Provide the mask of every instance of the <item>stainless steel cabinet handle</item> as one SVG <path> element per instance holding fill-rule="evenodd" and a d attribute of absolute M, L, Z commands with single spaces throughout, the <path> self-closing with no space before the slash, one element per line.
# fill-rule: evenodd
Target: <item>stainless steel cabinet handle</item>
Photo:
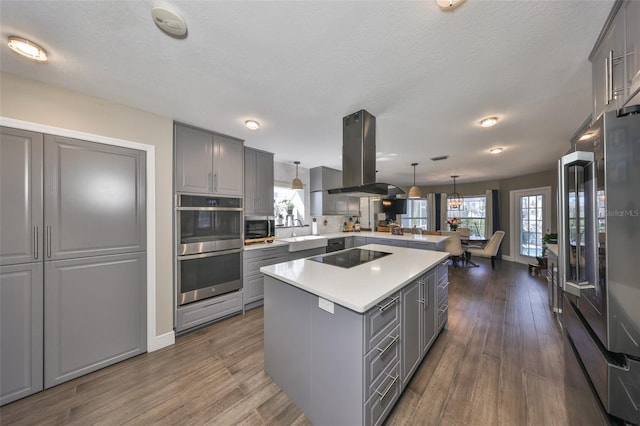
<path fill-rule="evenodd" d="M 447 283 L 443 283 L 443 284 L 438 286 L 438 289 L 444 289 L 448 287 L 449 283 L 450 282 L 445 282 Z"/>
<path fill-rule="evenodd" d="M 394 377 L 388 374 L 387 375 L 388 377 L 393 379 L 392 381 L 385 391 L 381 393 L 377 389 L 376 392 L 379 396 L 379 400 L 382 401 L 393 387 L 397 381 L 399 377 L 399 375 L 398 375 Z"/>
<path fill-rule="evenodd" d="M 613 94 L 614 90 L 613 89 L 613 50 L 609 50 L 608 61 L 608 85 L 609 89 L 607 105 L 609 102 L 613 100 L 614 95 Z"/>
<path fill-rule="evenodd" d="M 399 298 L 397 295 L 396 297 L 392 297 L 390 301 L 384 305 L 377 304 L 376 306 L 379 308 L 380 312 L 382 312 L 384 311 L 394 304 Z"/>
<path fill-rule="evenodd" d="M 212 172 L 211 174 L 210 172 L 208 175 L 208 181 L 209 189 L 210 191 L 214 191 L 213 176 Z"/>
<path fill-rule="evenodd" d="M 439 265 L 444 266 L 448 266 L 448 259 L 446 260 L 442 263 Z"/>
<path fill-rule="evenodd" d="M 446 304 L 439 308 L 439 312 L 442 313 L 446 312 L 448 309 L 448 304 Z"/>
<path fill-rule="evenodd" d="M 376 347 L 376 349 L 380 352 L 379 355 L 381 356 L 395 344 L 398 340 L 399 336 L 393 336 L 395 337 L 389 336 L 386 337 L 392 337 L 392 339 L 390 343 L 385 347 L 381 349 L 382 348 Z"/>
<path fill-rule="evenodd" d="M 213 188 L 214 192 L 217 192 L 218 190 L 218 182 L 217 173 L 214 173 L 213 176 Z"/>
<path fill-rule="evenodd" d="M 417 299 L 417 302 L 423 304 L 423 305 L 427 303 L 426 302 L 425 299 Z"/>
<path fill-rule="evenodd" d="M 604 85 L 604 103 L 605 105 L 609 104 L 609 56 L 605 57 L 605 71 L 604 80 L 605 78 Z"/>
<path fill-rule="evenodd" d="M 51 228 L 52 227 L 48 226 L 46 228 L 46 240 L 47 238 L 46 245 L 46 249 L 47 257 L 50 258 L 51 258 Z"/>
<path fill-rule="evenodd" d="M 34 259 L 38 259 L 39 255 L 39 230 L 37 226 L 35 226 L 34 229 Z"/>

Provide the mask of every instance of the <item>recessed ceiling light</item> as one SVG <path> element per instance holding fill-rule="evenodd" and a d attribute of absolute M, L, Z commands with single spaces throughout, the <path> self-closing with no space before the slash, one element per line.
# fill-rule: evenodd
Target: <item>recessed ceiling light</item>
<path fill-rule="evenodd" d="M 489 127 L 493 126 L 497 123 L 498 119 L 497 117 L 489 117 L 482 119 L 480 122 L 481 127 Z"/>
<path fill-rule="evenodd" d="M 492 154 L 499 154 L 503 152 L 503 148 L 499 147 L 495 148 L 493 148 L 488 151 Z"/>
<path fill-rule="evenodd" d="M 453 9 L 454 8 L 460 5 L 464 0 L 436 0 L 436 2 L 440 8 L 447 10 Z"/>
<path fill-rule="evenodd" d="M 246 121 L 245 122 L 245 127 L 251 130 L 255 130 L 259 129 L 260 125 L 257 121 L 253 120 L 248 120 Z"/>
<path fill-rule="evenodd" d="M 40 62 L 47 62 L 47 53 L 42 47 L 35 43 L 29 40 L 20 37 L 14 36 L 9 36 L 8 40 L 8 45 L 10 49 L 19 54 L 30 59 Z"/>

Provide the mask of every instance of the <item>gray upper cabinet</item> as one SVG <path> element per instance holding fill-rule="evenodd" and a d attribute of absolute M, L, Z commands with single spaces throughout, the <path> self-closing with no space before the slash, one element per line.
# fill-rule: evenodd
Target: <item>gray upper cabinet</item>
<path fill-rule="evenodd" d="M 310 183 L 311 199 L 311 214 L 316 216 L 327 215 L 359 215 L 359 197 L 347 196 L 349 195 L 328 194 L 328 190 L 331 189 L 342 187 L 342 173 L 338 170 L 322 166 L 311 168 L 310 173 L 311 185 Z"/>
<path fill-rule="evenodd" d="M 0 216 L 0 227 L 2 234 L 0 241 L 0 265 L 17 264 L 41 260 L 43 255 L 43 210 L 42 206 L 43 188 L 42 168 L 43 160 L 43 134 L 2 127 L 0 134 L 0 203 L 2 209 Z"/>
<path fill-rule="evenodd" d="M 593 107 L 592 120 L 594 121 L 604 112 L 614 110 L 622 107 L 634 96 L 640 86 L 640 60 L 637 52 L 640 41 L 640 33 L 638 22 L 640 22 L 640 6 L 637 1 L 625 1 L 621 3 L 615 3 L 611 13 L 595 46 L 589 59 L 592 63 L 593 95 Z"/>
<path fill-rule="evenodd" d="M 246 147 L 245 146 L 244 161 L 244 183 L 245 187 L 244 198 L 245 203 L 244 208 L 245 215 L 264 216 L 274 216 L 273 205 L 274 194 L 273 190 L 274 174 L 274 164 L 273 160 L 274 154 Z"/>
<path fill-rule="evenodd" d="M 243 190 L 243 141 L 222 135 L 184 125 L 174 124 L 175 155 L 175 188 L 176 192 L 211 194 L 242 196 Z"/>
<path fill-rule="evenodd" d="M 145 156 L 142 151 L 50 135 L 45 135 L 45 142 L 45 230 L 46 260 L 53 260 L 142 251 L 146 248 Z"/>
<path fill-rule="evenodd" d="M 43 262 L 36 262 L 17 265 L 0 266 L 0 406 L 29 395 L 43 389 L 43 383 Z"/>

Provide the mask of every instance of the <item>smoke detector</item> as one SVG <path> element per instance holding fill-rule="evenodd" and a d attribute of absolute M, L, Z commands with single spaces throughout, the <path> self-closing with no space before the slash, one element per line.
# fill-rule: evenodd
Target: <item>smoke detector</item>
<path fill-rule="evenodd" d="M 185 20 L 177 9 L 171 5 L 166 3 L 157 3 L 152 6 L 151 14 L 155 24 L 166 33 L 174 37 L 181 38 L 186 37 L 187 31 L 187 25 Z"/>

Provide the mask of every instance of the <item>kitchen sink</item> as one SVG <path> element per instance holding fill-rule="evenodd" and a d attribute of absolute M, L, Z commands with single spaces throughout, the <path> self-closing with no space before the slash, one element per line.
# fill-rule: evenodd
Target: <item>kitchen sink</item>
<path fill-rule="evenodd" d="M 316 235 L 307 235 L 305 236 L 300 236 L 285 238 L 281 238 L 278 240 L 288 243 L 289 252 L 293 252 L 316 248 L 322 247 L 326 247 L 328 243 L 328 238 Z"/>

